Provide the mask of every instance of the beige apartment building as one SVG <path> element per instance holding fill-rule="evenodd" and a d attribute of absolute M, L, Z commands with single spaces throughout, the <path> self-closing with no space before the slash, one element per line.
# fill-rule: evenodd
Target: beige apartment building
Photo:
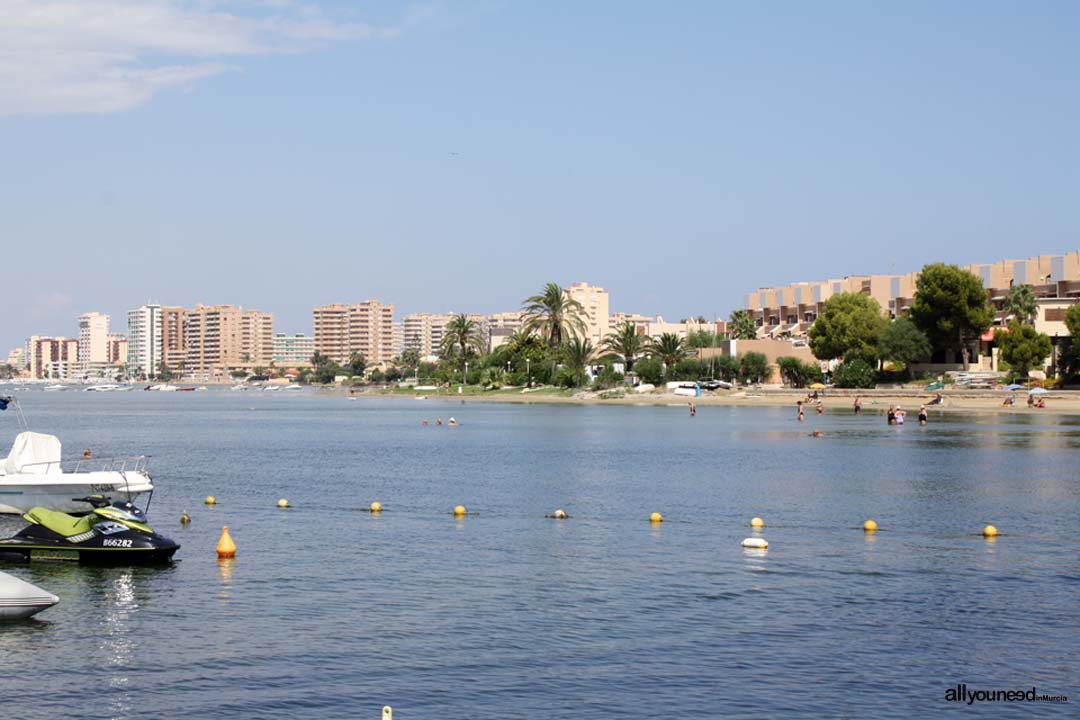
<path fill-rule="evenodd" d="M 403 341 L 405 349 L 416 351 L 422 359 L 438 355 L 439 350 L 444 334 L 445 327 L 452 317 L 450 313 L 444 314 L 418 313 L 405 316 L 402 321 L 403 327 Z"/>
<path fill-rule="evenodd" d="M 874 298 L 886 313 L 897 318 L 910 306 L 915 294 L 919 272 L 910 272 L 902 275 L 859 275 L 822 281 L 793 283 L 787 286 L 761 288 L 746 295 L 745 306 L 754 318 L 758 328 L 758 338 L 800 337 L 805 334 L 830 296 L 845 292 L 862 293 Z M 1080 250 L 1060 255 L 1041 255 L 1022 260 L 1007 260 L 989 264 L 973 264 L 965 268 L 980 278 L 992 301 L 999 307 L 1011 287 L 1022 284 L 1029 284 L 1038 299 L 1070 299 L 1075 302 L 1080 296 Z"/>
<path fill-rule="evenodd" d="M 83 313 L 78 318 L 79 333 L 78 360 L 79 364 L 78 377 L 83 378 L 91 378 L 104 377 L 110 368 L 109 353 L 110 319 L 108 315 L 96 312 Z"/>
<path fill-rule="evenodd" d="M 80 370 L 79 357 L 79 341 L 62 337 L 53 338 L 34 335 L 27 339 L 24 353 L 31 377 L 37 379 L 50 379 L 66 381 L 74 379 Z"/>
<path fill-rule="evenodd" d="M 609 294 L 602 287 L 592 286 L 585 282 L 575 282 L 568 288 L 563 289 L 566 296 L 580 303 L 584 310 L 586 329 L 586 337 L 591 340 L 594 346 L 598 346 L 609 331 L 610 324 L 609 315 Z"/>
<path fill-rule="evenodd" d="M 268 367 L 273 359 L 273 314 L 231 305 L 217 305 L 209 306 L 197 304 L 195 308 L 184 311 L 183 334 L 186 350 L 183 369 L 185 373 L 206 376 L 223 376 L 233 369 L 251 370 L 258 366 Z"/>
<path fill-rule="evenodd" d="M 160 311 L 160 348 L 158 366 L 153 368 L 152 373 L 156 376 L 163 365 L 173 371 L 183 370 L 187 363 L 187 349 L 184 333 L 184 308 L 179 306 L 161 306 Z"/>
<path fill-rule="evenodd" d="M 126 335 L 122 333 L 112 333 L 108 336 L 107 343 L 107 360 L 110 367 L 115 368 L 127 363 L 128 349 L 128 340 Z"/>
<path fill-rule="evenodd" d="M 344 366 L 353 352 L 360 352 L 369 364 L 385 364 L 391 362 L 394 356 L 393 304 L 382 304 L 378 300 L 368 300 L 360 303 L 322 305 L 313 308 L 314 331 L 316 351 Z"/>
<path fill-rule="evenodd" d="M 488 352 L 492 351 L 506 342 L 509 337 L 522 328 L 523 322 L 522 312 L 512 312 L 494 313 L 483 316 L 483 324 L 486 329 Z"/>

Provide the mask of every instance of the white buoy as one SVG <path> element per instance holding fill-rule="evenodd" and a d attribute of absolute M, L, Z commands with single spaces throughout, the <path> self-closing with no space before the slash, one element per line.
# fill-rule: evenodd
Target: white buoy
<path fill-rule="evenodd" d="M 767 549 L 768 545 L 767 541 L 763 538 L 746 538 L 741 543 L 741 547 L 749 549 Z"/>

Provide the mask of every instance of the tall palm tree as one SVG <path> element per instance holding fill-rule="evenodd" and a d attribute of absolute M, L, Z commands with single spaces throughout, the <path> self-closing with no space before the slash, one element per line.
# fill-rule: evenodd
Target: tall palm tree
<path fill-rule="evenodd" d="M 595 349 L 588 338 L 582 338 L 575 335 L 562 346 L 562 354 L 565 367 L 573 373 L 576 386 L 580 387 L 585 384 L 586 370 L 587 366 L 595 359 Z"/>
<path fill-rule="evenodd" d="M 661 359 L 665 367 L 665 376 L 670 374 L 672 367 L 687 356 L 685 340 L 674 333 L 664 333 L 650 342 L 650 350 Z"/>
<path fill-rule="evenodd" d="M 757 335 L 757 329 L 754 320 L 748 310 L 744 309 L 739 309 L 732 312 L 729 318 L 729 335 L 734 339 L 755 339 Z"/>
<path fill-rule="evenodd" d="M 548 283 L 541 294 L 528 297 L 523 304 L 523 329 L 527 332 L 537 331 L 545 339 L 552 351 L 553 373 L 555 366 L 557 349 L 572 335 L 586 333 L 586 327 L 583 317 L 585 311 L 581 303 L 569 297 L 557 283 Z"/>
<path fill-rule="evenodd" d="M 483 341 L 479 323 L 464 314 L 457 314 L 450 319 L 445 326 L 441 349 L 444 356 L 448 358 L 460 353 L 460 357 L 463 364 L 462 371 L 463 384 L 467 382 L 465 366 L 469 357 L 482 351 L 483 347 Z"/>
<path fill-rule="evenodd" d="M 632 323 L 625 321 L 616 327 L 615 331 L 605 337 L 601 345 L 601 350 L 617 355 L 623 362 L 627 373 L 631 372 L 634 361 L 645 349 L 645 337 L 638 334 L 637 329 Z"/>
<path fill-rule="evenodd" d="M 1025 284 L 1014 286 L 1010 289 L 1003 302 L 1003 307 L 1007 313 L 1012 315 L 1022 323 L 1033 324 L 1038 312 L 1037 302 L 1030 286 Z"/>

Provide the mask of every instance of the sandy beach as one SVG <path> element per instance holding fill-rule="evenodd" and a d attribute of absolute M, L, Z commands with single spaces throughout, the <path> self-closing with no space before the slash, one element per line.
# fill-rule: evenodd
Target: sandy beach
<path fill-rule="evenodd" d="M 809 391 L 783 388 L 737 389 L 729 391 L 703 392 L 702 397 L 688 397 L 660 390 L 647 393 L 630 393 L 582 391 L 571 393 L 551 388 L 543 388 L 532 391 L 505 390 L 482 393 L 451 393 L 387 391 L 382 389 L 355 390 L 356 397 L 396 397 L 407 399 L 422 397 L 433 400 L 463 400 L 470 402 L 533 404 L 652 406 L 685 405 L 693 401 L 697 406 L 794 407 L 797 401 L 806 399 Z M 942 405 L 927 406 L 929 410 L 947 412 L 988 412 L 1014 414 L 1080 414 L 1080 392 L 1073 390 L 1052 390 L 1041 396 L 1045 402 L 1046 408 L 1027 408 L 1027 391 L 1012 392 L 979 390 L 947 389 L 942 392 Z M 826 412 L 850 411 L 856 396 L 861 397 L 863 410 L 869 412 L 884 411 L 890 406 L 900 405 L 910 412 L 933 400 L 936 393 L 913 388 L 908 389 L 844 390 L 831 389 L 819 394 Z M 1008 395 L 1015 397 L 1015 404 L 1011 406 L 1002 405 Z"/>

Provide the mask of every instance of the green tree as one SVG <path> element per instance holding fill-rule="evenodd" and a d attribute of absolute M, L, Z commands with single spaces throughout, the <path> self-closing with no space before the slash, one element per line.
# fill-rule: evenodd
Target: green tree
<path fill-rule="evenodd" d="M 821 369 L 815 363 L 807 363 L 795 357 L 778 357 L 777 364 L 782 380 L 794 388 L 803 388 L 816 382 L 820 382 L 822 377 Z"/>
<path fill-rule="evenodd" d="M 917 281 L 915 297 L 909 312 L 912 320 L 918 328 L 924 332 L 935 350 L 955 350 L 961 354 L 964 368 L 968 370 L 970 346 L 990 325 L 994 316 L 994 312 L 980 278 L 958 266 L 935 263 L 924 266 Z"/>
<path fill-rule="evenodd" d="M 833 382 L 836 387 L 843 388 L 873 388 L 876 383 L 876 373 L 873 367 L 860 357 L 843 363 L 833 372 Z"/>
<path fill-rule="evenodd" d="M 657 338 L 652 339 L 649 344 L 649 350 L 661 360 L 665 368 L 665 377 L 669 374 L 672 367 L 687 356 L 687 352 L 684 339 L 673 333 L 663 333 Z"/>
<path fill-rule="evenodd" d="M 540 294 L 528 297 L 523 304 L 523 329 L 527 332 L 538 332 L 547 343 L 552 352 L 552 372 L 556 361 L 556 351 L 568 338 L 576 334 L 586 335 L 586 327 L 584 319 L 585 310 L 581 304 L 567 295 L 557 283 L 548 283 Z"/>
<path fill-rule="evenodd" d="M 350 354 L 347 369 L 350 375 L 356 377 L 362 377 L 367 366 L 366 360 L 363 354 L 358 351 L 354 351 Z"/>
<path fill-rule="evenodd" d="M 1066 380 L 1070 380 L 1080 378 L 1080 302 L 1070 306 L 1066 313 L 1064 322 L 1070 334 L 1063 344 L 1058 356 L 1057 367 L 1059 374 Z"/>
<path fill-rule="evenodd" d="M 653 357 L 645 357 L 637 362 L 635 366 L 635 372 L 642 382 L 657 385 L 663 381 L 663 374 L 664 368 L 662 363 L 659 358 Z"/>
<path fill-rule="evenodd" d="M 587 367 L 595 360 L 595 349 L 589 339 L 574 336 L 562 345 L 562 354 L 564 366 L 573 376 L 575 387 L 582 387 L 585 383 Z"/>
<path fill-rule="evenodd" d="M 313 368 L 316 368 L 324 364 L 329 361 L 329 357 L 323 354 L 318 351 L 316 351 L 313 355 L 310 361 Z"/>
<path fill-rule="evenodd" d="M 728 327 L 730 337 L 737 340 L 742 339 L 746 340 L 755 339 L 757 335 L 757 328 L 754 319 L 748 310 L 744 309 L 739 309 L 734 311 L 730 314 Z"/>
<path fill-rule="evenodd" d="M 762 353 L 754 352 L 748 352 L 739 356 L 739 379 L 744 384 L 762 383 L 768 374 L 768 364 L 766 356 Z"/>
<path fill-rule="evenodd" d="M 442 350 L 448 357 L 458 357 L 462 363 L 462 380 L 467 382 L 465 366 L 469 358 L 482 352 L 483 346 L 483 340 L 479 323 L 464 314 L 456 314 L 445 326 L 442 344 Z"/>
<path fill-rule="evenodd" d="M 174 378 L 174 374 L 167 364 L 163 361 L 159 363 L 159 369 L 157 374 L 157 378 L 165 382 L 168 382 Z"/>
<path fill-rule="evenodd" d="M 672 332 L 665 332 L 658 338 L 654 338 L 649 341 L 649 352 L 660 358 L 660 362 L 664 364 L 664 377 L 670 374 L 672 367 L 687 355 L 686 348 L 686 340 L 677 336 Z"/>
<path fill-rule="evenodd" d="M 412 370 L 418 367 L 420 360 L 419 350 L 414 349 L 406 349 L 401 353 L 398 363 L 400 367 Z"/>
<path fill-rule="evenodd" d="M 697 330 L 689 333 L 687 339 L 687 346 L 694 349 L 711 348 L 715 347 L 718 341 L 725 339 L 724 335 L 707 330 Z"/>
<path fill-rule="evenodd" d="M 645 337 L 638 334 L 637 329 L 632 323 L 624 322 L 616 327 L 615 331 L 606 336 L 601 346 L 603 351 L 616 355 L 622 360 L 626 372 L 630 372 L 637 357 L 643 351 L 645 344 Z"/>
<path fill-rule="evenodd" d="M 889 324 L 880 337 L 878 348 L 881 358 L 903 364 L 907 369 L 909 378 L 914 378 L 913 364 L 927 360 L 932 355 L 932 349 L 927 338 L 908 317 L 901 317 Z"/>
<path fill-rule="evenodd" d="M 334 382 L 338 376 L 347 374 L 345 370 L 337 363 L 324 356 L 324 361 L 314 368 L 313 375 L 316 382 L 323 384 L 330 384 Z"/>
<path fill-rule="evenodd" d="M 812 353 L 819 359 L 845 358 L 853 353 L 862 356 L 876 357 L 878 342 L 889 321 L 882 315 L 880 306 L 872 297 L 859 293 L 842 293 L 832 296 L 825 302 L 822 311 L 808 331 Z"/>
<path fill-rule="evenodd" d="M 1003 308 L 1007 314 L 1013 315 L 1017 320 L 1023 323 L 1033 324 L 1038 313 L 1038 305 L 1030 285 L 1023 284 L 1012 286 L 1003 301 Z"/>
<path fill-rule="evenodd" d="M 728 355 L 724 355 L 714 359 L 717 376 L 724 381 L 731 382 L 738 378 L 740 364 L 738 358 Z"/>
<path fill-rule="evenodd" d="M 1033 326 L 1014 320 L 1009 323 L 1007 331 L 1000 329 L 995 332 L 995 342 L 1000 349 L 1001 357 L 1009 364 L 1016 379 L 1026 380 L 1031 369 L 1042 364 L 1050 354 L 1052 347 L 1050 338 L 1046 334 L 1037 332 Z"/>

